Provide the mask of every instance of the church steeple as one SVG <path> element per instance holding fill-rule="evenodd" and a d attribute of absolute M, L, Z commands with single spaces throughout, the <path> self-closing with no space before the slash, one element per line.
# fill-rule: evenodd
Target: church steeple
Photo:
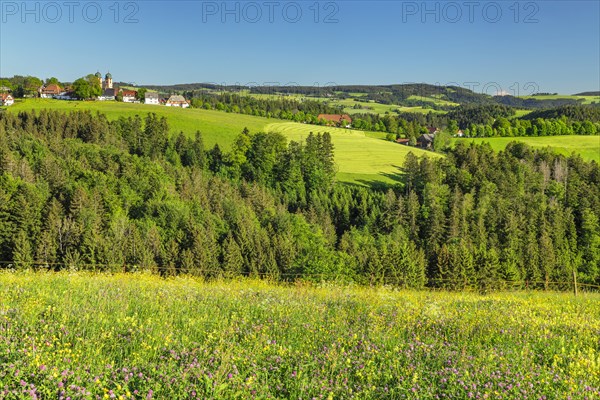
<path fill-rule="evenodd" d="M 113 82 L 112 75 L 108 72 L 105 77 L 105 88 L 110 89 L 114 88 L 113 87 Z"/>
<path fill-rule="evenodd" d="M 100 71 L 96 72 L 94 76 L 97 78 L 100 83 L 100 85 L 103 89 L 103 84 L 102 77 L 101 73 L 99 72 Z"/>

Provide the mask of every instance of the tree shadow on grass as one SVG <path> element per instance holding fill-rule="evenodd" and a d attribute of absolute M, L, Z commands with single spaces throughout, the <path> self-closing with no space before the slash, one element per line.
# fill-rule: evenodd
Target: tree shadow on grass
<path fill-rule="evenodd" d="M 380 180 L 372 179 L 374 180 L 358 179 L 359 184 L 353 184 L 360 186 L 366 186 L 374 190 L 386 191 L 391 188 L 402 187 L 405 183 L 405 178 L 404 173 L 402 167 L 397 165 L 393 165 L 396 171 L 392 172 L 383 172 L 378 174 L 378 176 L 385 177 L 390 181 L 386 182 Z"/>

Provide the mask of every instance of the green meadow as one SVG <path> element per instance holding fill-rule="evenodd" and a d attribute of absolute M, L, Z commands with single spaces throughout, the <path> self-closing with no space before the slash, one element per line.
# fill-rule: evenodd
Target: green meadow
<path fill-rule="evenodd" d="M 600 163 L 600 136 L 587 136 L 572 135 L 568 136 L 525 137 L 506 137 L 484 138 L 475 138 L 453 139 L 455 143 L 460 142 L 489 143 L 493 149 L 497 151 L 502 150 L 511 142 L 516 141 L 525 143 L 533 147 L 540 148 L 549 147 L 554 151 L 567 156 L 576 153 L 580 154 L 583 159 L 587 161 L 595 161 Z"/>
<path fill-rule="evenodd" d="M 558 94 L 554 95 L 550 95 L 528 96 L 518 96 L 525 99 L 551 100 L 562 99 L 583 100 L 582 104 L 600 103 L 600 96 L 585 96 L 565 95 Z"/>
<path fill-rule="evenodd" d="M 366 132 L 357 130 L 309 125 L 281 120 L 212 110 L 194 109 L 182 109 L 151 105 L 110 102 L 96 102 L 64 101 L 44 99 L 29 99 L 24 101 L 19 101 L 9 108 L 10 112 L 47 109 L 65 111 L 89 110 L 106 114 L 109 119 L 139 115 L 143 117 L 150 112 L 166 117 L 173 133 L 181 131 L 187 134 L 192 134 L 198 130 L 202 132 L 207 148 L 217 143 L 225 150 L 229 149 L 236 136 L 246 127 L 252 132 L 270 131 L 282 133 L 291 140 L 301 140 L 307 137 L 310 132 L 330 132 L 334 143 L 336 162 L 338 166 L 338 180 L 349 183 L 368 184 L 375 182 L 393 183 L 397 182 L 400 169 L 407 154 L 411 152 L 418 156 L 440 157 L 435 153 L 392 143 L 384 140 L 385 134 L 378 132 Z M 546 137 L 518 137 L 454 139 L 478 143 L 487 142 L 496 150 L 503 150 L 508 143 L 517 140 L 535 147 L 550 147 L 561 154 L 569 155 L 573 152 L 580 153 L 584 160 L 600 162 L 600 136 L 550 136 Z M 344 100 L 353 104 L 353 100 Z M 409 107 L 413 109 L 420 107 Z"/>
<path fill-rule="evenodd" d="M 25 110 L 37 110 L 46 109 L 64 111 L 75 111 L 88 110 L 105 114 L 111 120 L 115 120 L 121 117 L 132 117 L 139 114 L 142 118 L 150 112 L 167 118 L 172 132 L 182 131 L 187 134 L 192 134 L 198 130 L 202 132 L 206 147 L 211 147 L 218 143 L 223 149 L 228 150 L 236 136 L 246 127 L 252 132 L 262 131 L 269 122 L 282 120 L 239 114 L 232 114 L 219 111 L 188 108 L 184 109 L 154 105 L 91 101 L 65 101 L 46 99 L 30 99 L 17 102 L 9 108 L 9 112 L 17 112 Z"/>
<path fill-rule="evenodd" d="M 289 122 L 284 123 L 274 123 L 267 125 L 266 130 L 270 132 L 280 132 L 290 139 L 298 141 L 305 139 L 311 133 L 330 132 L 335 149 L 335 156 L 340 180 L 358 183 L 366 183 L 370 181 L 376 181 L 393 182 L 398 179 L 398 174 L 407 154 L 411 152 L 418 156 L 441 157 L 437 154 L 432 152 L 390 142 L 383 139 L 383 134 L 379 132 L 366 132 L 348 129 L 325 127 Z"/>
<path fill-rule="evenodd" d="M 398 111 L 403 112 L 412 112 L 425 114 L 430 112 L 442 114 L 446 113 L 445 111 L 429 109 L 421 106 L 409 107 L 402 106 L 395 104 L 383 104 L 372 101 L 365 100 L 357 102 L 356 98 L 364 97 L 366 94 L 357 93 L 351 94 L 354 98 L 339 99 L 335 98 L 311 96 L 305 96 L 297 94 L 289 94 L 285 95 L 277 94 L 256 94 L 244 93 L 247 95 L 260 99 L 279 99 L 287 97 L 292 97 L 300 101 L 309 100 L 326 102 L 333 106 L 338 106 L 343 108 L 343 112 L 349 114 L 362 114 L 367 113 L 383 115 L 388 114 L 397 114 Z M 429 97 L 411 96 L 409 99 L 425 101 L 434 104 L 456 106 L 459 104 L 450 102 L 445 100 Z M 364 108 L 353 108 L 357 104 Z"/>
<path fill-rule="evenodd" d="M 409 97 L 409 100 L 416 100 L 428 102 L 439 105 L 451 106 L 455 107 L 460 105 L 457 103 L 446 100 L 440 98 L 435 95 L 430 97 L 428 96 L 421 96 L 413 95 Z"/>
<path fill-rule="evenodd" d="M 398 174 L 406 156 L 410 151 L 419 156 L 424 155 L 440 157 L 434 153 L 385 141 L 385 134 L 378 132 L 366 132 L 355 130 L 310 125 L 260 117 L 211 110 L 195 109 L 182 109 L 151 105 L 110 102 L 96 102 L 64 101 L 44 99 L 31 99 L 18 102 L 9 108 L 10 112 L 47 109 L 65 111 L 89 110 L 106 114 L 110 120 L 138 115 L 143 117 L 148 113 L 153 112 L 168 119 L 172 132 L 182 131 L 187 134 L 192 134 L 197 130 L 201 131 L 207 148 L 217 143 L 225 150 L 229 149 L 236 136 L 246 127 L 252 132 L 270 131 L 282 133 L 291 140 L 300 140 L 307 137 L 310 132 L 330 132 L 335 146 L 335 158 L 339 169 L 338 180 L 342 182 L 364 184 L 371 184 L 376 182 L 395 183 L 399 179 Z"/>
<path fill-rule="evenodd" d="M 383 288 L 333 286 L 276 286 L 263 281 L 204 282 L 186 277 L 166 279 L 144 274 L 36 273 L 2 273 L 0 282 L 0 398 L 5 399 L 351 399 L 597 399 L 600 395 L 600 370 L 598 342 L 600 327 L 600 295 L 539 292 L 496 293 L 490 294 L 402 291 Z"/>

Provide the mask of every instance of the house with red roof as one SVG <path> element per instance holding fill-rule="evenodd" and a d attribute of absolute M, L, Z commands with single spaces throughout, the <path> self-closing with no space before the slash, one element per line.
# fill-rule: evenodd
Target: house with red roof
<path fill-rule="evenodd" d="M 325 121 L 325 125 L 332 126 L 351 128 L 352 119 L 349 115 L 345 114 L 339 115 L 341 114 L 319 114 L 317 119 L 320 121 Z"/>
<path fill-rule="evenodd" d="M 57 84 L 51 84 L 44 86 L 41 90 L 40 97 L 43 98 L 54 98 L 64 93 L 63 89 Z"/>
<path fill-rule="evenodd" d="M 6 93 L 0 93 L 0 106 L 10 106 L 14 104 L 14 99 L 10 94 Z"/>
<path fill-rule="evenodd" d="M 125 89 L 121 91 L 123 102 L 132 103 L 136 102 L 137 92 L 138 91 L 132 90 L 125 90 Z"/>

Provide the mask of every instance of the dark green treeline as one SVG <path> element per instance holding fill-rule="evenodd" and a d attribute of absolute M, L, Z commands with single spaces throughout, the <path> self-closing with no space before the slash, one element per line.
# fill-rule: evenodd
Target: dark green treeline
<path fill-rule="evenodd" d="M 0 113 L 0 261 L 9 261 L 14 268 L 75 268 L 113 271 L 147 269 L 166 275 L 184 273 L 210 277 L 245 275 L 284 280 L 309 279 L 335 279 L 367 284 L 387 284 L 416 288 L 430 286 L 457 289 L 469 288 L 492 289 L 512 284 L 543 288 L 572 279 L 574 270 L 580 283 L 600 284 L 600 170 L 597 163 L 586 163 L 579 156 L 566 157 L 514 143 L 498 154 L 486 146 L 458 146 L 440 160 L 408 158 L 400 174 L 405 184 L 385 191 L 335 184 L 334 150 L 328 133 L 311 135 L 302 143 L 288 142 L 279 134 L 241 132 L 230 152 L 204 148 L 201 135 L 169 134 L 168 122 L 153 115 L 109 122 L 104 115 L 82 112 L 68 114 L 46 111 L 20 114 Z"/>

